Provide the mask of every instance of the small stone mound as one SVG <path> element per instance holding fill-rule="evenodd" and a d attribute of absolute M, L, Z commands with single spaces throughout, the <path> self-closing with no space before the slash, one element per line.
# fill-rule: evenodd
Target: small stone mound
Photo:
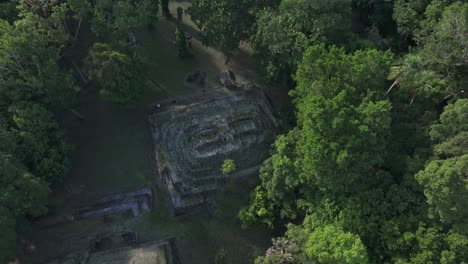
<path fill-rule="evenodd" d="M 220 81 L 222 85 L 226 88 L 233 89 L 237 87 L 236 79 L 235 75 L 232 71 L 228 70 L 224 70 L 220 75 Z"/>

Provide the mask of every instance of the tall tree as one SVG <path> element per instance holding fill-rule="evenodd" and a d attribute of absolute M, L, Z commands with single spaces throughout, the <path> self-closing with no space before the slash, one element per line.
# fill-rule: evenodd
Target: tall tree
<path fill-rule="evenodd" d="M 257 16 L 257 21 L 255 31 L 251 39 L 259 64 L 259 71 L 263 78 L 267 81 L 285 86 L 292 86 L 292 76 L 295 72 L 305 50 L 311 43 L 317 44 L 322 42 L 335 43 L 341 42 L 346 38 L 349 33 L 351 21 L 351 1 L 344 0 L 328 1 L 317 1 L 283 0 L 279 6 L 278 11 L 271 9 L 267 9 L 260 12 Z"/>
<path fill-rule="evenodd" d="M 246 218 L 256 218 L 261 219 L 265 216 L 272 217 L 272 212 L 259 215 L 261 208 L 270 208 L 272 205 L 279 206 L 278 210 L 286 217 L 295 216 L 288 211 L 295 210 L 295 203 L 310 195 L 319 193 L 331 197 L 360 192 L 371 186 L 378 186 L 385 174 L 378 173 L 378 168 L 384 163 L 385 149 L 389 139 L 390 113 L 391 106 L 388 101 L 380 99 L 378 95 L 382 96 L 385 90 L 385 80 L 392 58 L 390 54 L 374 51 L 359 51 L 354 54 L 346 54 L 343 49 L 334 47 L 328 50 L 323 46 L 314 46 L 307 51 L 296 76 L 298 87 L 292 92 L 298 112 L 298 131 L 288 134 L 287 138 L 279 137 L 275 145 L 276 149 L 272 158 L 266 161 L 262 169 L 262 184 L 249 210 L 240 214 Z M 265 202 L 257 203 L 256 197 L 266 197 Z M 265 203 L 270 204 L 269 207 L 260 205 Z"/>
<path fill-rule="evenodd" d="M 176 29 L 175 33 L 176 39 L 176 43 L 178 50 L 178 55 L 180 58 L 184 58 L 188 56 L 189 54 L 188 48 L 187 45 L 186 37 L 184 32 L 180 26 L 177 26 Z"/>
<path fill-rule="evenodd" d="M 18 17 L 17 18 L 19 11 L 18 13 L 17 7 L 19 3 L 17 0 L 1 0 L 0 3 L 0 19 L 6 20 L 10 23 L 13 23 Z"/>
<path fill-rule="evenodd" d="M 413 52 L 405 56 L 399 64 L 394 68 L 394 72 L 391 78 L 395 79 L 395 84 L 399 84 L 400 92 L 404 93 L 413 100 L 418 99 L 440 101 L 453 97 L 458 98 L 462 98 L 466 97 L 465 88 L 468 84 L 468 66 L 466 62 L 468 58 L 468 21 L 468 3 L 464 4 L 457 2 L 440 11 L 440 19 L 433 21 L 431 26 L 430 34 L 419 37 L 420 47 Z"/>
<path fill-rule="evenodd" d="M 367 263 L 368 259 L 366 249 L 359 237 L 349 232 L 345 232 L 337 225 L 330 224 L 323 227 L 316 228 L 310 235 L 306 246 L 305 251 L 309 256 L 315 259 L 320 263 L 327 264 L 337 263 L 356 264 Z"/>
<path fill-rule="evenodd" d="M 129 107 L 134 106 L 139 97 L 142 93 L 145 81 L 142 69 L 141 64 L 135 54 L 131 55 L 125 53 L 114 49 L 109 45 L 101 43 L 95 43 L 90 50 L 86 60 L 86 64 L 90 78 L 98 83 L 101 89 L 102 94 L 108 97 L 115 102 Z"/>
<path fill-rule="evenodd" d="M 7 262 L 16 252 L 18 240 L 17 230 L 19 227 L 19 220 L 26 217 L 37 217 L 45 213 L 47 210 L 45 206 L 47 201 L 49 189 L 47 185 L 44 181 L 28 172 L 15 158 L 8 154 L 0 152 L 0 227 L 2 231 L 0 242 L 0 262 Z"/>
<path fill-rule="evenodd" d="M 288 87 L 292 85 L 292 75 L 294 74 L 298 64 L 302 58 L 302 54 L 312 41 L 306 34 L 296 29 L 289 19 L 285 19 L 286 15 L 277 15 L 275 11 L 267 9 L 260 12 L 257 16 L 256 27 L 255 32 L 251 38 L 251 42 L 253 46 L 258 65 L 258 71 L 262 78 L 269 83 Z"/>
<path fill-rule="evenodd" d="M 66 33 L 60 25 L 54 26 L 55 22 L 52 18 L 43 18 L 27 12 L 22 19 L 16 21 L 14 25 L 10 25 L 4 21 L 0 21 L 0 64 L 2 69 L 0 77 L 0 98 L 5 102 L 10 103 L 22 100 L 34 100 L 49 106 L 65 106 L 70 102 L 71 96 L 78 90 L 73 83 L 71 75 L 60 67 L 58 63 L 62 55 L 62 51 L 68 40 Z M 31 28 L 36 29 L 31 32 Z"/>
<path fill-rule="evenodd" d="M 52 114 L 43 107 L 39 105 L 30 103 L 20 103 L 10 107 L 9 111 L 11 116 L 11 131 L 15 136 L 17 144 L 15 155 L 29 168 L 32 173 L 50 183 L 61 183 L 71 167 L 70 161 L 71 147 L 67 142 L 66 136 L 63 131 L 59 129 L 58 125 L 55 121 Z"/>
<path fill-rule="evenodd" d="M 95 3 L 93 8 L 94 12 L 94 16 L 91 22 L 92 30 L 100 36 L 103 36 L 107 34 L 115 34 L 119 37 L 126 36 L 127 33 L 141 26 L 146 26 L 150 24 L 155 20 L 158 9 L 158 3 L 154 0 L 147 0 L 127 1 L 121 0 L 117 1 L 103 0 L 97 0 Z"/>
<path fill-rule="evenodd" d="M 169 0 L 161 0 L 161 9 L 164 16 L 169 17 L 171 16 L 169 8 Z"/>
<path fill-rule="evenodd" d="M 77 0 L 67 0 L 67 3 L 70 9 L 73 13 L 73 17 L 78 23 L 75 30 L 73 34 L 73 41 L 77 38 L 82 25 L 83 21 L 89 19 L 91 15 L 92 8 L 90 3 L 86 0 L 87 1 Z"/>
<path fill-rule="evenodd" d="M 448 105 L 445 109 L 440 118 L 440 123 L 434 124 L 431 128 L 431 138 L 437 143 L 434 147 L 435 157 L 426 165 L 425 169 L 418 173 L 416 177 L 424 188 L 424 192 L 428 200 L 428 203 L 434 206 L 444 222 L 453 225 L 464 234 L 468 234 L 468 212 L 466 209 L 468 204 L 468 125 L 466 121 L 468 118 L 468 99 L 461 99 L 452 104 Z"/>
<path fill-rule="evenodd" d="M 457 1 L 458 0 L 395 0 L 393 16 L 398 26 L 398 31 L 402 34 L 417 41 L 420 36 L 428 35 L 441 16 L 442 13 L 445 7 Z"/>
<path fill-rule="evenodd" d="M 232 50 L 238 47 L 240 41 L 248 39 L 248 31 L 254 21 L 253 17 L 250 11 L 254 5 L 254 1 L 250 0 L 231 1 L 227 0 L 194 0 L 190 9 L 189 10 L 192 19 L 203 35 L 203 43 L 206 45 L 213 46 L 220 49 L 225 55 L 229 57 Z"/>

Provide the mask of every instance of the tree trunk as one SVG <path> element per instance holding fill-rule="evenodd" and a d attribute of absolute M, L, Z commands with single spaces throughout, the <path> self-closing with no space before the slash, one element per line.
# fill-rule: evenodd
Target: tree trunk
<path fill-rule="evenodd" d="M 74 37 L 73 39 L 73 43 L 74 43 L 78 36 L 82 21 L 82 20 L 81 16 L 76 30 L 75 31 Z"/>

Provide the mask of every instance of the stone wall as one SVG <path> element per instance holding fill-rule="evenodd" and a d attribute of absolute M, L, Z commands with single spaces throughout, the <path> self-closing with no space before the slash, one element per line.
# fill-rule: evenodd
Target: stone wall
<path fill-rule="evenodd" d="M 223 96 L 206 99 L 202 101 L 183 105 L 176 105 L 171 108 L 162 110 L 155 109 L 149 117 L 154 143 L 154 151 L 160 176 L 167 186 L 169 190 L 173 207 L 176 214 L 184 213 L 191 208 L 204 205 L 211 195 L 227 177 L 233 177 L 237 175 L 255 174 L 259 166 L 267 156 L 269 148 L 274 139 L 275 131 L 278 125 L 271 106 L 269 102 L 260 90 L 253 90 L 249 92 L 238 92 Z M 225 159 L 233 159 L 236 165 L 236 171 L 230 175 L 223 175 L 220 170 L 221 165 Z"/>

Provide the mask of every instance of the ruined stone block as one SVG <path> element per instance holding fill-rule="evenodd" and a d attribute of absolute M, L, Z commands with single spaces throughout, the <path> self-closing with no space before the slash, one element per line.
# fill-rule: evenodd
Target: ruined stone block
<path fill-rule="evenodd" d="M 183 213 L 192 208 L 204 205 L 210 197 L 226 179 L 225 177 L 233 177 L 245 175 L 255 175 L 261 164 L 267 157 L 269 147 L 274 140 L 275 129 L 278 125 L 271 105 L 268 100 L 260 90 L 256 89 L 248 93 L 244 92 L 238 92 L 184 105 L 176 105 L 168 109 L 154 109 L 150 115 L 149 120 L 154 141 L 154 151 L 159 175 L 168 188 L 175 214 Z M 222 162 L 227 159 L 233 159 L 236 165 L 236 171 L 228 175 L 223 175 L 220 169 Z"/>

